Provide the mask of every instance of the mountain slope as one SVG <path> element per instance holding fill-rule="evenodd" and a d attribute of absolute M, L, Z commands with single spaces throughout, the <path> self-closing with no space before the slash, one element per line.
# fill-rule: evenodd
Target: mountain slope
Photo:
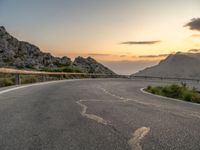
<path fill-rule="evenodd" d="M 94 59 L 90 57 L 86 58 L 86 59 L 82 57 L 78 57 L 74 60 L 73 65 L 78 67 L 78 68 L 84 72 L 91 73 L 100 73 L 104 72 L 106 74 L 115 74 L 115 73 L 103 65 L 99 63 Z"/>
<path fill-rule="evenodd" d="M 83 72 L 97 73 L 108 74 L 114 74 L 111 70 L 97 62 L 97 61 L 91 58 L 90 57 L 85 59 L 85 58 L 80 57 L 76 58 L 74 62 L 71 61 L 71 59 L 65 56 L 61 58 L 52 56 L 50 53 L 45 53 L 41 51 L 38 47 L 27 42 L 21 41 L 18 40 L 9 34 L 3 26 L 0 26 L 0 67 L 8 67 L 24 69 L 48 70 L 52 70 L 61 68 L 65 67 L 69 67 L 73 68 L 75 67 L 79 68 Z"/>
<path fill-rule="evenodd" d="M 41 52 L 39 48 L 27 42 L 19 41 L 15 38 L 9 34 L 3 26 L 1 26 L 0 29 L 0 67 L 11 67 L 22 68 L 35 69 L 54 68 L 64 65 L 68 65 L 72 64 L 70 58 L 66 57 L 58 58 L 59 57 L 54 57 L 49 53 L 47 53 Z"/>
<path fill-rule="evenodd" d="M 164 77 L 168 77 L 195 78 L 200 78 L 200 68 L 199 70 L 200 62 L 200 53 L 185 53 L 177 52 L 179 53 L 169 55 L 165 60 L 160 61 L 160 62 L 158 65 L 151 67 L 145 69 L 134 74 L 132 75 L 139 76 L 147 76 Z"/>

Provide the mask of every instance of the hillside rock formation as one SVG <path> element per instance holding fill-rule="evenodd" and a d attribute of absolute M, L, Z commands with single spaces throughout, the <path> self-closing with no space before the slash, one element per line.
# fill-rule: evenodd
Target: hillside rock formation
<path fill-rule="evenodd" d="M 0 67 L 10 67 L 34 69 L 54 68 L 64 65 L 68 65 L 72 64 L 70 58 L 66 57 L 67 56 L 61 58 L 55 57 L 54 57 L 49 53 L 47 53 L 41 52 L 39 48 L 27 42 L 21 41 L 19 41 L 15 38 L 9 34 L 3 26 L 0 26 Z"/>
<path fill-rule="evenodd" d="M 78 68 L 84 72 L 91 73 L 101 73 L 103 72 L 105 74 L 115 74 L 115 73 L 103 65 L 99 63 L 94 59 L 90 57 L 86 58 L 80 57 L 80 56 L 76 58 L 75 59 L 73 63 L 73 65 L 78 67 Z"/>
<path fill-rule="evenodd" d="M 18 40 L 9 34 L 3 26 L 0 26 L 0 67 L 8 67 L 22 69 L 34 69 L 38 70 L 49 69 L 57 69 L 60 67 L 75 66 L 79 68 L 83 72 L 94 73 L 111 74 L 115 74 L 111 70 L 99 63 L 97 61 L 90 57 L 87 58 L 77 57 L 73 63 L 71 59 L 65 56 L 61 58 L 52 56 L 50 53 L 45 53 L 41 51 L 38 47 L 27 42 L 21 41 Z"/>
<path fill-rule="evenodd" d="M 158 65 L 151 67 L 147 68 L 132 75 L 133 76 L 146 76 L 163 77 L 167 77 L 186 78 L 190 78 L 199 79 L 200 77 L 200 68 L 199 70 L 200 62 L 200 53 L 187 53 L 177 52 L 179 53 L 169 55 L 166 59 L 162 60 Z"/>

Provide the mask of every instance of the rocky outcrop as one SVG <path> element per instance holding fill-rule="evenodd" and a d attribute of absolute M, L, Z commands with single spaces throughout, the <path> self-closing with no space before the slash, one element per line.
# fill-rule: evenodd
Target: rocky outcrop
<path fill-rule="evenodd" d="M 27 42 L 21 41 L 18 40 L 9 34 L 3 26 L 0 26 L 0 67 L 7 67 L 18 68 L 23 69 L 52 70 L 69 66 L 72 68 L 78 68 L 83 72 L 92 73 L 111 74 L 115 74 L 115 73 L 92 58 L 90 57 L 87 58 L 77 57 L 73 63 L 71 59 L 65 56 L 61 58 L 52 56 L 50 53 L 45 53 L 41 51 L 38 47 Z"/>
<path fill-rule="evenodd" d="M 78 57 L 74 60 L 73 65 L 78 67 L 81 71 L 89 73 L 98 73 L 107 74 L 114 75 L 115 73 L 103 65 L 99 63 L 94 59 L 90 57 L 86 58 L 80 57 L 80 56 Z"/>
<path fill-rule="evenodd" d="M 152 67 L 147 68 L 132 75 L 133 76 L 146 76 L 163 77 L 167 77 L 186 78 L 190 78 L 199 79 L 200 77 L 200 71 L 199 67 L 200 63 L 200 53 L 187 53 L 177 52 L 179 53 L 169 55 L 165 60 L 159 61 L 161 62 L 157 65 Z"/>
<path fill-rule="evenodd" d="M 66 57 L 67 56 L 60 58 L 52 56 L 50 53 L 45 53 L 41 51 L 38 47 L 27 42 L 19 41 L 15 38 L 9 34 L 3 26 L 0 26 L 0 67 L 13 67 L 17 68 L 34 69 L 35 69 L 56 68 L 60 66 L 67 66 L 71 65 L 72 62 L 71 62 L 70 58 Z"/>

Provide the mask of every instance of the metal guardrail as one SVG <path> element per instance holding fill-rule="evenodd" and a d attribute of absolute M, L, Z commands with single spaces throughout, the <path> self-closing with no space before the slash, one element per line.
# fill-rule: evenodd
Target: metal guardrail
<path fill-rule="evenodd" d="M 185 78 L 170 77 L 160 77 L 156 76 L 158 77 L 154 76 L 131 76 L 131 78 L 135 78 L 139 79 L 137 78 L 148 79 L 154 79 L 165 80 L 169 80 L 184 81 L 189 81 L 200 82 L 200 79 Z"/>
<path fill-rule="evenodd" d="M 37 71 L 21 70 L 16 69 L 4 68 L 0 68 L 0 73 L 7 74 L 15 74 L 30 75 L 105 75 L 103 74 L 98 74 L 82 73 L 75 73 L 59 72 L 53 72 Z"/>
<path fill-rule="evenodd" d="M 67 76 L 73 75 L 80 76 L 89 77 L 93 78 L 91 77 L 108 78 L 127 78 L 127 76 L 121 75 L 111 75 L 107 74 L 91 73 L 77 73 L 71 72 L 73 73 L 65 72 L 52 72 L 38 71 L 22 70 L 7 68 L 0 68 L 0 74 L 10 74 L 15 75 L 15 80 L 17 85 L 21 84 L 20 77 L 20 75 L 42 75 L 44 77 L 48 75 L 57 75 L 61 77 L 61 79 L 62 79 Z"/>

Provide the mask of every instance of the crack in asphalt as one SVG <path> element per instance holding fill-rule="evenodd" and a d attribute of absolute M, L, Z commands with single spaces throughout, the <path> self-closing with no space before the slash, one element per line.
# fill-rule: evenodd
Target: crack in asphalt
<path fill-rule="evenodd" d="M 142 148 L 140 144 L 141 140 L 149 133 L 150 129 L 149 127 L 142 127 L 138 129 L 132 134 L 132 138 L 128 140 L 128 143 L 132 150 L 142 150 Z M 151 105 L 148 103 L 140 102 L 140 101 L 127 98 L 122 97 L 114 94 L 110 92 L 103 88 L 99 88 L 102 90 L 106 93 L 112 96 L 121 100 L 123 100 L 120 102 L 124 102 L 124 103 L 129 101 L 133 101 L 140 104 L 147 105 Z"/>
<path fill-rule="evenodd" d="M 103 118 L 96 115 L 87 113 L 87 111 L 88 107 L 84 104 L 81 102 L 114 102 L 111 100 L 80 100 L 76 102 L 79 106 L 81 106 L 82 109 L 81 114 L 82 116 L 95 121 L 98 123 L 100 123 L 106 126 L 108 126 L 114 131 L 120 135 L 126 140 L 128 139 L 118 130 L 111 124 L 111 122 L 104 119 Z"/>
<path fill-rule="evenodd" d="M 92 114 L 88 114 L 87 111 L 88 107 L 82 103 L 80 102 L 86 102 L 91 100 L 80 100 L 76 102 L 76 103 L 82 107 L 81 116 L 82 114 L 82 116 L 95 121 L 102 124 L 107 125 L 108 125 L 108 121 L 107 121 L 100 117 L 96 115 Z"/>
<path fill-rule="evenodd" d="M 99 88 L 102 90 L 106 93 L 112 96 L 121 100 L 123 100 L 120 102 L 126 102 L 131 101 L 135 102 L 139 104 L 145 105 L 152 106 L 158 109 L 158 110 L 162 110 L 163 112 L 163 109 L 161 109 L 161 105 L 148 103 L 144 102 L 142 102 L 138 100 L 127 98 L 122 97 L 114 94 L 110 92 L 103 88 Z M 194 117 L 200 119 L 200 114 L 196 112 L 191 113 L 187 112 L 187 113 L 182 112 L 183 114 L 183 115 L 179 113 L 173 112 L 171 112 L 166 110 L 164 110 L 168 112 L 166 113 L 169 113 L 183 117 L 187 117 L 185 116 L 187 115 L 191 117 Z M 152 94 L 144 91 L 140 89 L 141 92 L 152 95 L 154 94 Z M 160 97 L 164 98 L 168 98 L 166 97 L 160 96 Z M 158 95 L 153 95 L 155 96 L 156 96 Z M 178 101 L 180 100 L 175 100 Z"/>
<path fill-rule="evenodd" d="M 128 142 L 127 142 L 131 149 L 134 150 L 142 150 L 142 148 L 140 144 L 141 140 L 147 135 L 150 130 L 150 128 L 148 127 L 142 127 L 138 129 L 133 133 L 131 138 L 129 140 L 127 138 L 110 123 L 111 122 L 104 119 L 103 118 L 96 115 L 87 113 L 87 111 L 88 107 L 84 104 L 80 102 L 113 102 L 112 100 L 108 101 L 102 100 L 80 100 L 76 102 L 79 106 L 81 106 L 82 109 L 81 114 L 82 116 L 95 121 L 98 123 L 100 123 L 106 126 L 108 126 L 112 128 L 112 130 L 116 132 L 123 137 L 126 141 L 128 140 Z M 119 102 L 118 100 L 117 102 Z"/>
<path fill-rule="evenodd" d="M 141 140 L 149 133 L 150 129 L 149 127 L 142 127 L 140 128 L 139 128 L 132 133 L 132 137 L 128 142 L 128 143 L 130 146 L 132 150 L 142 150 L 142 148 L 140 144 Z"/>
<path fill-rule="evenodd" d="M 130 101 L 134 101 L 131 99 L 126 98 L 119 96 L 118 96 L 107 91 L 106 89 L 102 88 L 101 88 L 104 92 L 116 98 L 121 99 L 117 101 L 118 100 L 80 100 L 76 102 L 82 109 L 81 111 L 81 115 L 86 118 L 93 120 L 106 126 L 107 126 L 111 127 L 114 131 L 121 135 L 127 142 L 127 138 L 119 131 L 112 125 L 110 121 L 106 120 L 99 116 L 92 114 L 87 113 L 88 106 L 82 103 L 83 102 L 125 102 L 123 103 Z M 142 127 L 138 129 L 132 134 L 132 138 L 128 140 L 128 144 L 132 150 L 142 150 L 142 147 L 140 145 L 141 140 L 147 135 L 150 130 L 150 128 L 148 127 Z M 137 102 L 141 104 L 141 102 L 135 101 Z M 143 102 L 142 104 L 144 104 Z"/>

